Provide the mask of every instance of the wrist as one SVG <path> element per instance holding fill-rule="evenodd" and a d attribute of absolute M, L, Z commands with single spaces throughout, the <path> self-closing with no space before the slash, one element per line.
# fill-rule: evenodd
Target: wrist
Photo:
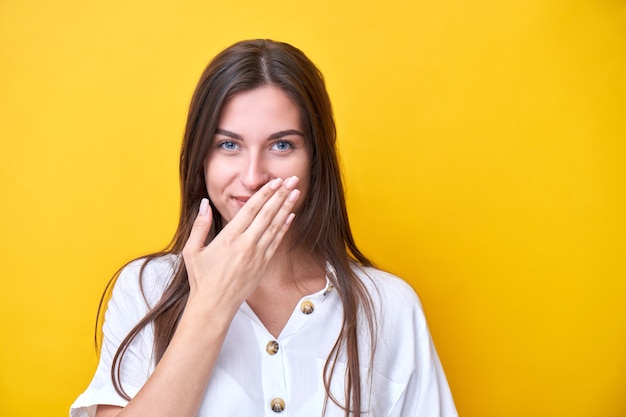
<path fill-rule="evenodd" d="M 207 299 L 190 294 L 182 316 L 179 325 L 187 325 L 201 331 L 208 329 L 215 331 L 220 331 L 226 333 L 233 319 L 239 308 L 240 304 L 236 306 Z"/>

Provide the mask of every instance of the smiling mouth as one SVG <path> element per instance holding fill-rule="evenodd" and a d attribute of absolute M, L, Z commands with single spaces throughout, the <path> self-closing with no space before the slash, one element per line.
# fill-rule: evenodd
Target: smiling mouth
<path fill-rule="evenodd" d="M 250 196 L 232 196 L 233 199 L 238 205 L 243 206 L 250 198 Z"/>

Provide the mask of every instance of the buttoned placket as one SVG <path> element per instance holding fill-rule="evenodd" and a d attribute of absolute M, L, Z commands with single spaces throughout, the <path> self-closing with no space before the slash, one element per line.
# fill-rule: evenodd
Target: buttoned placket
<path fill-rule="evenodd" d="M 333 286 L 327 278 L 326 288 L 316 293 L 306 296 L 300 300 L 285 327 L 276 340 L 257 319 L 255 320 L 259 325 L 255 329 L 261 355 L 261 371 L 264 394 L 264 415 L 268 417 L 281 417 L 293 415 L 290 411 L 289 392 L 295 387 L 289 387 L 287 377 L 289 364 L 286 352 L 289 348 L 289 340 L 299 332 L 314 316 L 317 305 L 321 303 L 332 290 Z"/>
<path fill-rule="evenodd" d="M 261 355 L 262 377 L 265 401 L 264 410 L 266 410 L 265 415 L 270 416 L 278 414 L 287 415 L 290 413 L 282 413 L 286 410 L 287 391 L 285 381 L 285 367 L 283 350 L 278 341 L 273 339 L 269 333 L 265 332 L 266 343 L 261 342 L 259 347 L 262 351 Z"/>

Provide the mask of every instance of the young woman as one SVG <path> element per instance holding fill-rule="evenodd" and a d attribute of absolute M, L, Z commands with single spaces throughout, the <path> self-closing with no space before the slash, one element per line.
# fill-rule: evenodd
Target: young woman
<path fill-rule="evenodd" d="M 204 71 L 192 99 L 180 159 L 182 210 L 177 231 L 168 250 L 131 262 L 118 275 L 105 316 L 100 362 L 91 384 L 72 406 L 70 416 L 173 416 L 180 417 L 203 416 L 457 416 L 455 408 L 416 293 L 402 280 L 375 268 L 355 245 L 349 226 L 335 144 L 336 135 L 331 106 L 321 74 L 302 52 L 287 44 L 264 40 L 238 42 L 218 55 Z"/>

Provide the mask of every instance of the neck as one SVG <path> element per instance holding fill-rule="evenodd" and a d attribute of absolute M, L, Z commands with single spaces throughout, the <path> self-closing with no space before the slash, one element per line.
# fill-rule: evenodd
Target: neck
<path fill-rule="evenodd" d="M 277 287 L 285 288 L 291 286 L 301 287 L 305 291 L 313 287 L 317 287 L 321 278 L 325 277 L 325 272 L 324 268 L 320 266 L 320 262 L 307 251 L 297 248 L 292 248 L 287 245 L 281 245 L 277 250 L 267 267 L 265 274 L 259 285 L 264 288 Z"/>
<path fill-rule="evenodd" d="M 265 273 L 256 289 L 246 301 L 266 328 L 274 337 L 278 337 L 300 299 L 306 295 L 322 290 L 326 286 L 325 270 L 307 251 L 289 250 L 280 249 L 276 252 L 268 265 Z"/>

